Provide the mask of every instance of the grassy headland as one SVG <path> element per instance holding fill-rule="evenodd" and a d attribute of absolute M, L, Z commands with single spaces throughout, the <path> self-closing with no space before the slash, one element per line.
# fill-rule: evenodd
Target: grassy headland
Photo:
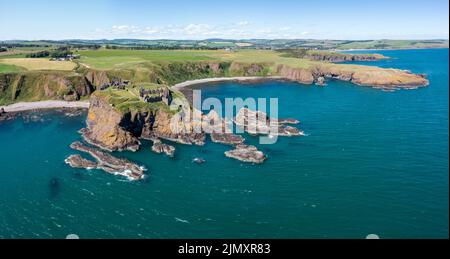
<path fill-rule="evenodd" d="M 86 98 L 96 89 L 118 78 L 132 82 L 133 87 L 140 85 L 155 85 L 163 87 L 168 87 L 184 81 L 216 77 L 269 76 L 279 76 L 303 83 L 310 84 L 323 77 L 327 77 L 350 81 L 357 84 L 374 86 L 419 85 L 427 84 L 423 78 L 400 70 L 379 68 L 371 66 L 363 66 L 332 63 L 338 58 L 350 57 L 354 55 L 329 52 L 308 50 L 304 52 L 296 50 L 280 51 L 255 49 L 227 50 L 141 50 L 101 48 L 95 47 L 72 50 L 81 57 L 73 61 L 51 61 L 47 58 L 12 58 L 6 54 L 0 61 L 0 104 L 8 104 L 20 101 L 34 101 L 54 99 L 75 100 Z M 111 102 L 116 104 L 119 109 L 127 109 L 134 104 L 140 109 L 138 102 L 128 89 L 117 91 L 103 90 L 104 94 L 111 94 Z M 384 58 L 376 55 L 357 55 L 361 58 Z M 36 44 L 40 52 L 43 45 Z"/>

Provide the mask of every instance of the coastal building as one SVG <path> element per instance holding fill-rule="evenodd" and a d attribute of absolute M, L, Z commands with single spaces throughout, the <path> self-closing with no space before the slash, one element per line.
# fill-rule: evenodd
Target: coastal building
<path fill-rule="evenodd" d="M 76 54 L 69 54 L 64 57 L 52 58 L 49 60 L 54 61 L 73 61 L 75 59 L 79 59 L 80 57 L 80 55 Z"/>

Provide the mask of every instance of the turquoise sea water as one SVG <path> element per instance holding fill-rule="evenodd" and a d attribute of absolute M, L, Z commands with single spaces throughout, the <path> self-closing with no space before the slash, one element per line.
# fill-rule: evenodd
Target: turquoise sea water
<path fill-rule="evenodd" d="M 307 133 L 307 137 L 281 138 L 276 145 L 257 146 L 270 156 L 266 163 L 259 165 L 245 164 L 222 156 L 229 147 L 211 143 L 201 147 L 175 145 L 177 149 L 176 157 L 172 159 L 151 152 L 147 142 L 138 153 L 118 153 L 149 168 L 149 177 L 144 182 L 130 182 L 103 172 L 72 169 L 64 164 L 64 159 L 74 152 L 67 145 L 80 138 L 77 131 L 84 126 L 84 116 L 69 118 L 55 112 L 46 113 L 43 122 L 26 122 L 20 119 L 0 124 L 0 238 L 64 238 L 73 232 L 83 238 L 363 238 L 372 232 L 383 238 L 449 238 L 449 156 L 448 151 L 449 49 L 418 50 L 376 51 L 394 59 L 364 64 L 399 68 L 427 74 L 431 83 L 429 87 L 416 90 L 387 92 L 336 81 L 328 82 L 326 88 L 274 81 L 254 84 L 224 83 L 203 87 L 204 97 L 279 97 L 280 117 L 292 117 L 301 120 L 300 128 Z M 207 162 L 200 165 L 190 162 L 194 157 L 203 157 Z M 257 143 L 257 138 L 246 136 L 251 143 Z"/>

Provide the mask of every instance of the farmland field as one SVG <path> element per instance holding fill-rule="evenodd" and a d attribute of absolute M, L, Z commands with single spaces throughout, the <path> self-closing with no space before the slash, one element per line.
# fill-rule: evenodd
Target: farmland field
<path fill-rule="evenodd" d="M 68 61 L 50 61 L 49 59 L 35 58 L 12 58 L 8 59 L 0 59 L 0 65 L 10 65 L 19 67 L 23 68 L 27 70 L 47 70 L 68 71 L 73 70 L 76 66 L 75 62 Z"/>
<path fill-rule="evenodd" d="M 274 51 L 264 50 L 244 50 L 236 51 L 214 50 L 107 50 L 106 49 L 93 51 L 80 51 L 76 53 L 81 55 L 81 62 L 89 67 L 100 69 L 122 68 L 132 66 L 138 63 L 147 62 L 182 61 L 232 61 L 248 63 L 264 63 L 283 64 L 290 65 L 294 67 L 304 67 L 313 61 L 310 61 L 292 58 L 281 57 L 280 53 Z"/>

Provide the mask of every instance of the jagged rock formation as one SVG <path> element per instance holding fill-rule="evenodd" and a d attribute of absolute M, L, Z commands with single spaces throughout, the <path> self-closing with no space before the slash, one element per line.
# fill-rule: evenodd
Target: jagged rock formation
<path fill-rule="evenodd" d="M 164 153 L 168 156 L 173 157 L 175 152 L 175 147 L 172 146 L 167 144 L 162 143 L 162 141 L 156 138 L 152 139 L 153 143 L 152 147 L 152 151 L 159 154 Z"/>
<path fill-rule="evenodd" d="M 83 138 L 84 136 L 85 141 L 93 145 L 98 146 L 108 151 L 121 151 L 125 150 L 136 151 L 139 149 L 140 141 L 130 131 L 126 129 L 128 123 L 130 123 L 130 118 L 126 116 L 111 106 L 103 96 L 95 94 L 91 96 L 89 109 L 86 123 L 88 127 L 81 131 Z"/>
<path fill-rule="evenodd" d="M 244 162 L 257 163 L 261 163 L 265 161 L 267 157 L 265 156 L 263 152 L 259 151 L 255 146 L 241 144 L 236 146 L 234 150 L 227 151 L 225 152 L 225 156 L 239 160 Z"/>
<path fill-rule="evenodd" d="M 143 167 L 136 164 L 126 159 L 121 158 L 117 158 L 108 153 L 99 150 L 82 144 L 81 142 L 74 142 L 69 146 L 73 149 L 83 152 L 87 153 L 97 160 L 96 163 L 90 160 L 84 159 L 79 156 L 75 155 L 70 156 L 66 161 L 70 166 L 77 168 L 93 168 L 100 169 L 106 172 L 113 174 L 121 175 L 126 177 L 131 180 L 140 180 L 144 178 L 144 174 L 145 170 Z"/>
<path fill-rule="evenodd" d="M 246 108 L 241 108 L 234 120 L 235 124 L 242 127 L 244 131 L 252 135 L 258 135 L 260 134 L 264 135 L 281 136 L 297 136 L 304 135 L 304 133 L 296 128 L 291 126 L 283 125 L 286 123 L 299 123 L 295 120 L 277 119 L 271 119 L 266 113 L 259 111 L 253 111 Z"/>
<path fill-rule="evenodd" d="M 289 80 L 296 81 L 300 83 L 307 84 L 311 84 L 313 83 L 315 78 L 312 71 L 308 69 L 298 68 L 293 68 L 289 66 L 285 65 L 279 65 L 277 69 L 277 74 L 281 75 L 280 76 Z"/>
<path fill-rule="evenodd" d="M 94 169 L 98 167 L 98 163 L 95 162 L 81 157 L 81 156 L 77 154 L 75 155 L 71 155 L 64 161 L 72 167 L 75 168 Z"/>

